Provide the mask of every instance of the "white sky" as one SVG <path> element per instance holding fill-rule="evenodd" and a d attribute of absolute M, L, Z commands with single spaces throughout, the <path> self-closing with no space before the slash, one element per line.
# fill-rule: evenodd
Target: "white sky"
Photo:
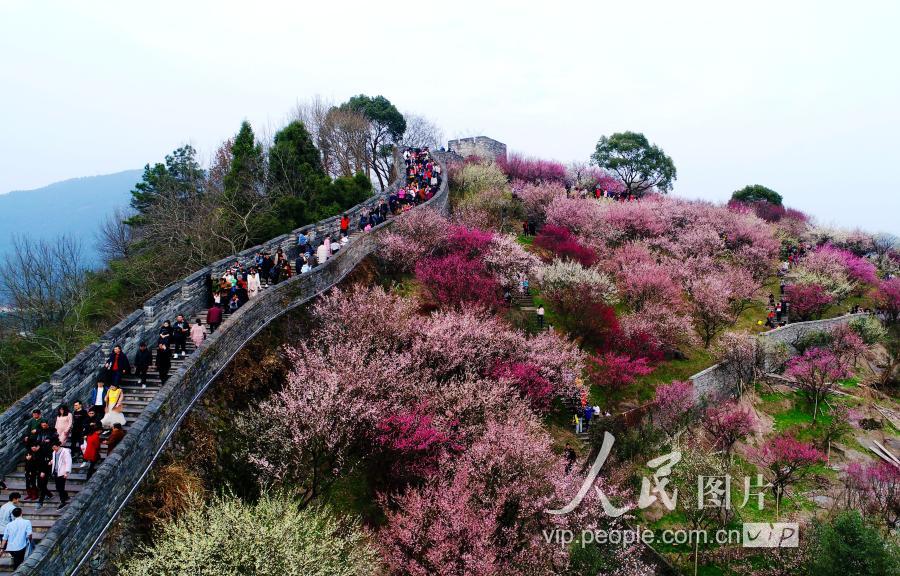
<path fill-rule="evenodd" d="M 334 1 L 324 2 L 125 2 L 0 0 L 0 192 L 36 187 L 67 178 L 141 167 L 189 141 L 206 157 L 247 118 L 257 128 L 278 128 L 296 102 L 318 94 L 340 100 L 357 93 L 384 94 L 403 111 L 422 113 L 441 125 L 447 138 L 483 134 L 505 142 L 513 150 L 566 161 L 587 158 L 600 135 L 629 129 L 643 132 L 673 157 L 679 172 L 675 194 L 722 201 L 743 184 L 760 183 L 782 192 L 787 203 L 817 216 L 822 222 L 900 232 L 900 203 L 896 172 L 900 165 L 900 1 L 755 1 L 502 2 L 489 0 L 439 2 Z"/>

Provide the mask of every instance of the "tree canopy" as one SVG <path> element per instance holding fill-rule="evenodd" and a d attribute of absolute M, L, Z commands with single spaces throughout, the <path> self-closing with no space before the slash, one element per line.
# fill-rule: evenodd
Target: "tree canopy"
<path fill-rule="evenodd" d="M 269 149 L 269 186 L 272 193 L 287 196 L 306 198 L 312 195 L 313 191 L 327 176 L 322 164 L 319 152 L 303 122 L 295 120 L 275 134 L 273 146 Z"/>
<path fill-rule="evenodd" d="M 771 189 L 761 185 L 756 184 L 746 186 L 739 190 L 735 191 L 732 195 L 732 200 L 744 202 L 751 202 L 764 201 L 774 205 L 781 206 L 783 198 L 780 194 Z"/>
<path fill-rule="evenodd" d="M 363 114 L 369 121 L 368 137 L 366 142 L 367 152 L 367 160 L 379 183 L 380 188 L 384 189 L 390 180 L 392 152 L 393 145 L 402 140 L 407 127 L 406 120 L 403 115 L 388 99 L 381 95 L 373 97 L 361 94 L 351 98 L 345 103 L 341 105 L 339 109 L 353 111 Z"/>
<path fill-rule="evenodd" d="M 137 211 L 139 216 L 145 214 L 161 196 L 169 195 L 182 199 L 202 192 L 205 178 L 205 172 L 200 166 L 196 158 L 196 151 L 191 145 L 186 145 L 177 149 L 165 157 L 165 162 L 145 165 L 144 172 L 141 180 L 132 191 L 131 207 Z"/>
<path fill-rule="evenodd" d="M 625 192 L 638 197 L 649 191 L 656 190 L 662 192 L 670 191 L 676 176 L 676 168 L 671 158 L 659 147 L 650 143 L 643 134 L 628 131 L 601 137 L 591 158 L 594 164 L 616 174 L 625 186 Z"/>

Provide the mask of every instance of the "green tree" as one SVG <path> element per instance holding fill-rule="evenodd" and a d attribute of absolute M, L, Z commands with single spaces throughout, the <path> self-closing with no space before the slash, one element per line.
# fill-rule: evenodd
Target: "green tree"
<path fill-rule="evenodd" d="M 218 498 L 207 504 L 195 501 L 189 510 L 176 520 L 162 525 L 152 546 L 144 546 L 134 555 L 123 560 L 119 567 L 122 575 L 139 576 L 165 574 L 171 576 L 192 576 L 202 574 L 215 574 L 219 576 L 360 576 L 376 573 L 377 557 L 356 521 L 337 519 L 328 509 L 316 507 L 302 508 L 289 497 L 264 495 L 256 504 L 249 504 L 233 497 Z"/>
<path fill-rule="evenodd" d="M 746 186 L 732 193 L 732 200 L 744 202 L 749 202 L 764 201 L 774 205 L 781 206 L 783 198 L 780 194 L 762 185 L 755 184 Z"/>
<path fill-rule="evenodd" d="M 844 511 L 836 516 L 831 522 L 821 524 L 815 533 L 810 556 L 806 569 L 808 574 L 818 576 L 900 576 L 900 551 L 895 544 L 884 539 L 875 528 L 866 525 L 861 515 L 855 511 Z"/>
<path fill-rule="evenodd" d="M 615 173 L 626 187 L 626 193 L 639 197 L 654 188 L 662 193 L 672 190 L 672 183 L 676 178 L 676 168 L 671 158 L 664 153 L 662 149 L 655 145 L 651 145 L 643 134 L 628 131 L 601 137 L 591 158 L 593 164 Z"/>
<path fill-rule="evenodd" d="M 132 219 L 135 223 L 140 223 L 141 219 L 162 196 L 173 196 L 177 198 L 183 198 L 202 193 L 206 175 L 196 159 L 196 151 L 192 146 L 187 145 L 177 149 L 165 157 L 165 162 L 145 166 L 142 178 L 132 191 L 131 205 L 138 213 L 136 217 Z"/>
<path fill-rule="evenodd" d="M 392 162 L 391 162 L 393 146 L 401 141 L 406 130 L 406 121 L 403 115 L 388 99 L 381 95 L 373 97 L 360 94 L 351 98 L 345 103 L 341 105 L 341 109 L 350 110 L 362 113 L 369 120 L 369 132 L 367 140 L 367 150 L 368 162 L 378 181 L 382 190 L 390 180 Z"/>
<path fill-rule="evenodd" d="M 293 121 L 275 135 L 273 145 L 269 151 L 269 194 L 309 199 L 327 176 L 322 164 L 319 152 L 313 142 L 311 135 L 301 121 Z"/>
<path fill-rule="evenodd" d="M 244 120 L 234 140 L 231 151 L 232 155 L 231 166 L 223 181 L 225 192 L 236 196 L 244 196 L 262 192 L 261 187 L 263 180 L 264 163 L 262 145 L 256 141 L 252 128 L 248 122 Z"/>

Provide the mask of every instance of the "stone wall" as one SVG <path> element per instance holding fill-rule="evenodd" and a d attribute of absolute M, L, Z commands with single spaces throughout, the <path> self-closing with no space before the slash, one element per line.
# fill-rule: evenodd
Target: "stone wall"
<path fill-rule="evenodd" d="M 760 334 L 759 338 L 772 343 L 782 343 L 788 345 L 794 353 L 793 345 L 799 338 L 808 333 L 818 331 L 828 331 L 839 325 L 847 323 L 856 318 L 862 317 L 866 315 L 862 313 L 858 314 L 849 314 L 834 318 L 789 324 Z M 733 386 L 721 364 L 716 364 L 690 377 L 694 385 L 695 398 L 699 401 L 704 398 L 708 401 L 715 401 L 728 396 Z"/>
<path fill-rule="evenodd" d="M 73 574 L 77 571 L 130 498 L 190 409 L 242 347 L 276 318 L 314 298 L 338 283 L 376 248 L 377 240 L 392 224 L 392 219 L 366 233 L 359 235 L 330 259 L 309 273 L 295 276 L 264 291 L 233 314 L 173 375 L 131 427 L 126 437 L 97 470 L 16 574 L 43 575 Z M 87 393 L 111 346 L 118 344 L 130 353 L 140 341 L 155 336 L 161 321 L 177 314 L 193 315 L 208 306 L 210 279 L 235 260 L 247 262 L 263 247 L 270 249 L 280 246 L 293 258 L 297 254 L 296 235 L 315 228 L 317 238 L 336 234 L 339 226 L 339 216 L 297 230 L 209 266 L 174 284 L 146 302 L 143 308 L 127 317 L 55 374 L 49 383 L 42 384 L 0 416 L 3 462 L 8 472 L 21 458 L 21 443 L 17 441 L 33 408 L 37 406 L 48 409 L 60 400 L 70 401 Z M 448 186 L 446 176 L 439 192 L 425 204 L 442 211 L 447 210 Z M 347 211 L 351 219 L 379 202 L 379 196 Z M 443 161 L 441 153 L 433 153 L 436 160 Z"/>
<path fill-rule="evenodd" d="M 448 149 L 453 152 L 464 158 L 470 156 L 477 156 L 490 159 L 507 158 L 507 148 L 505 144 L 485 136 L 477 136 L 477 137 L 457 139 L 448 141 Z"/>

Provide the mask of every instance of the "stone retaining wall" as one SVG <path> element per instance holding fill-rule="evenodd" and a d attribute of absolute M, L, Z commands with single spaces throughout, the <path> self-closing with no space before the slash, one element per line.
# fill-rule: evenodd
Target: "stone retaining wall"
<path fill-rule="evenodd" d="M 73 574 L 77 571 L 134 492 L 185 416 L 211 383 L 244 345 L 276 318 L 314 298 L 338 283 L 377 247 L 377 238 L 392 226 L 393 218 L 354 239 L 330 259 L 307 274 L 297 275 L 266 290 L 238 310 L 179 368 L 133 424 L 125 438 L 96 471 L 16 574 L 43 575 Z M 163 320 L 182 314 L 190 317 L 208 306 L 210 280 L 237 259 L 247 263 L 261 248 L 272 249 L 280 246 L 293 259 L 297 254 L 296 235 L 315 228 L 317 238 L 336 233 L 339 226 L 339 216 L 297 230 L 215 263 L 170 286 L 146 302 L 143 308 L 131 314 L 53 375 L 51 382 L 42 384 L 0 416 L 1 453 L 6 472 L 15 467 L 22 455 L 20 438 L 32 408 L 37 407 L 49 410 L 60 401 L 69 402 L 87 393 L 112 346 L 119 344 L 130 355 L 141 340 L 152 340 Z M 437 194 L 425 204 L 442 211 L 447 211 L 448 179 L 445 165 L 443 183 Z M 379 195 L 347 211 L 352 219 L 379 202 Z M 441 153 L 432 153 L 439 162 L 443 160 Z"/>
<path fill-rule="evenodd" d="M 866 316 L 863 312 L 858 314 L 849 314 L 834 318 L 789 324 L 760 334 L 758 337 L 769 342 L 787 344 L 793 351 L 793 343 L 806 334 L 817 331 L 825 331 L 830 330 L 839 325 L 847 323 L 854 319 Z M 694 385 L 695 398 L 699 401 L 703 399 L 710 401 L 715 401 L 729 395 L 732 384 L 729 380 L 726 372 L 720 364 L 716 364 L 690 377 Z"/>

